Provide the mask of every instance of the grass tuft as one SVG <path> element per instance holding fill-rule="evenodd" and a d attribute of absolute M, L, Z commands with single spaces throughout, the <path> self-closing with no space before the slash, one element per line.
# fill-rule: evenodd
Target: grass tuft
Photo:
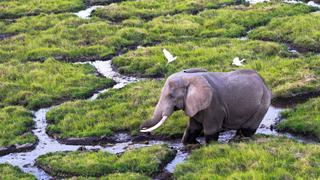
<path fill-rule="evenodd" d="M 33 175 L 22 172 L 19 168 L 8 164 L 0 164 L 0 179 L 5 180 L 36 180 L 36 179 Z"/>
<path fill-rule="evenodd" d="M 314 14 L 300 15 L 289 17 L 277 18 L 273 19 L 270 23 L 265 26 L 257 28 L 249 33 L 249 38 L 268 40 L 288 43 L 294 48 L 298 49 L 298 51 L 306 52 L 310 51 L 315 52 L 320 52 L 320 35 L 319 31 L 320 27 L 320 13 L 312 13 Z"/>
<path fill-rule="evenodd" d="M 50 153 L 39 157 L 36 162 L 38 166 L 39 166 L 48 172 L 52 175 L 60 177 L 81 176 L 92 176 L 96 177 L 111 174 L 117 172 L 125 173 L 134 172 L 148 176 L 150 176 L 159 171 L 160 167 L 174 157 L 175 152 L 171 149 L 164 145 L 153 145 L 155 146 L 146 147 L 138 149 L 130 150 L 125 152 L 119 156 L 105 152 L 100 151 L 96 152 L 87 151 L 61 152 Z"/>
<path fill-rule="evenodd" d="M 178 165 L 174 173 L 174 178 L 179 180 L 200 179 L 223 179 L 317 179 L 320 174 L 319 164 L 320 160 L 320 147 L 317 145 L 299 143 L 285 138 L 258 138 L 257 140 L 248 142 L 221 144 L 213 144 L 199 149 L 192 152 L 191 156 L 182 164 Z"/>
<path fill-rule="evenodd" d="M 25 108 L 18 106 L 7 106 L 3 108 L 0 108 L 0 147 L 4 147 L 13 145 L 18 144 L 20 145 L 28 143 L 35 143 L 37 140 L 36 136 L 31 132 L 32 127 L 33 129 L 34 123 L 32 117 L 33 117 L 31 112 L 26 110 Z"/>
<path fill-rule="evenodd" d="M 296 107 L 283 112 L 282 115 L 284 119 L 278 124 L 277 124 L 276 128 L 281 131 L 286 131 L 302 135 L 315 137 L 319 142 L 320 140 L 320 113 L 319 115 L 320 107 L 320 98 L 316 98 L 310 100 L 303 104 L 297 105 Z"/>
<path fill-rule="evenodd" d="M 110 86 L 114 83 L 111 79 L 94 76 L 95 69 L 91 65 L 69 64 L 56 61 L 52 59 L 48 59 L 43 63 L 30 62 L 25 64 L 17 63 L 10 63 L 0 64 L 0 81 L 2 82 L 0 85 L 0 106 L 15 105 L 22 105 L 30 109 L 36 109 L 47 106 L 52 105 L 65 100 L 84 98 L 89 97 L 97 89 Z"/>

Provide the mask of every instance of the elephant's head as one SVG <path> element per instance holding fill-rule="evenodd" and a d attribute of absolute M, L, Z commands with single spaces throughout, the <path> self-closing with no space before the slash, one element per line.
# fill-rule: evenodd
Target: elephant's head
<path fill-rule="evenodd" d="M 141 125 L 140 130 L 142 132 L 150 132 L 161 126 L 172 113 L 176 110 L 184 110 L 186 114 L 190 117 L 192 117 L 200 111 L 207 108 L 210 104 L 212 99 L 213 90 L 205 77 L 199 73 L 195 73 L 195 69 L 188 71 L 181 72 L 171 75 L 167 80 L 161 92 L 160 98 L 156 106 L 153 116 L 150 121 L 147 121 Z"/>

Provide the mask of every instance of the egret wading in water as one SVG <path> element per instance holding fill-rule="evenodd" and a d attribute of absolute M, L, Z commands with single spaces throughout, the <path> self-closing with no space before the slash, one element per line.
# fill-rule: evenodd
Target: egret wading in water
<path fill-rule="evenodd" d="M 163 52 L 168 62 L 168 64 L 172 62 L 177 59 L 177 55 L 176 57 L 172 57 L 174 56 L 168 51 L 169 50 L 163 49 Z"/>
<path fill-rule="evenodd" d="M 245 60 L 245 59 L 240 60 L 239 57 L 235 57 L 233 60 L 232 65 L 239 66 L 244 66 L 243 63 Z"/>

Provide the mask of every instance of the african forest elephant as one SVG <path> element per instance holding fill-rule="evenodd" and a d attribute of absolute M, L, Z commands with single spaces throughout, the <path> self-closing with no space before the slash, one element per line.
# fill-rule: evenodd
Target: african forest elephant
<path fill-rule="evenodd" d="M 140 132 L 149 132 L 161 126 L 172 113 L 176 110 L 184 110 L 185 114 L 190 117 L 188 125 L 184 133 L 182 140 L 183 144 L 193 143 L 197 143 L 196 139 L 203 130 L 206 143 L 208 143 L 212 140 L 218 140 L 219 132 L 226 130 L 237 130 L 237 134 L 248 137 L 255 133 L 268 109 L 271 101 L 271 93 L 265 84 L 261 76 L 255 70 L 240 70 L 229 72 L 208 72 L 203 69 L 195 68 L 176 73 L 169 76 L 162 90 L 161 95 L 154 112 L 152 119 L 142 124 L 140 128 Z"/>

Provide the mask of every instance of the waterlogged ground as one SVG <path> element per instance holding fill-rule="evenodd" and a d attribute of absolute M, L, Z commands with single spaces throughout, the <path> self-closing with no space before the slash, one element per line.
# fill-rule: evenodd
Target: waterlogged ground
<path fill-rule="evenodd" d="M 146 0 L 114 1 L 102 0 L 42 1 L 26 0 L 8 1 L 0 1 L 0 179 L 48 179 L 52 178 L 91 179 L 224 179 L 232 178 L 249 179 L 318 179 L 320 175 L 320 145 L 320 121 L 319 111 L 320 65 L 319 2 L 273 1 L 255 1 L 245 2 L 229 0 L 206 0 L 202 1 L 184 0 L 175 1 L 163 0 L 150 2 Z M 182 111 L 177 112 L 160 128 L 150 134 L 139 134 L 139 125 L 151 116 L 165 78 L 174 72 L 193 67 L 201 67 L 213 71 L 229 71 L 246 68 L 258 70 L 273 93 L 273 102 L 253 139 L 233 139 L 234 131 L 220 133 L 219 142 L 204 147 L 202 137 L 197 140 L 203 145 L 185 146 L 179 143 L 188 119 Z M 179 58 L 168 65 L 162 53 L 163 47 Z M 246 59 L 244 68 L 230 65 L 234 57 Z"/>

